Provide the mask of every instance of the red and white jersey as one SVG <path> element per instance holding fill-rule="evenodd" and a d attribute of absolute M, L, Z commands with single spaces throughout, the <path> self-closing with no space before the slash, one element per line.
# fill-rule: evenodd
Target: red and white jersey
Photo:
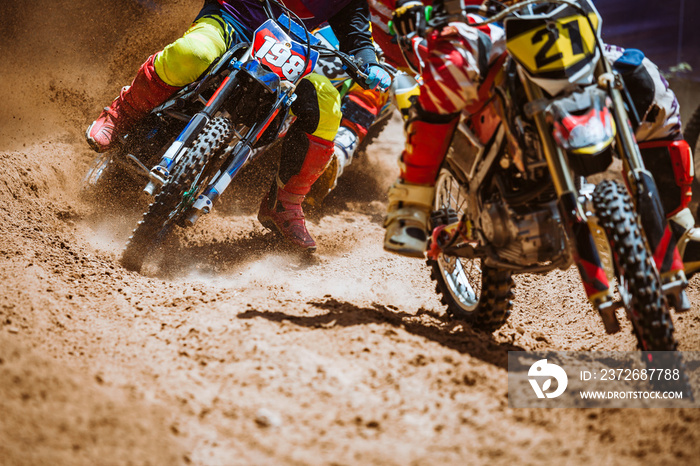
<path fill-rule="evenodd" d="M 392 65 L 398 68 L 406 68 L 405 62 L 394 37 L 389 32 L 389 22 L 392 18 L 392 14 L 395 8 L 396 0 L 368 0 L 371 16 L 371 21 L 373 29 L 373 38 L 381 48 L 385 55 L 385 59 Z M 480 5 L 483 0 L 464 0 L 465 5 Z M 432 5 L 432 0 L 423 0 L 423 4 L 427 6 Z"/>
<path fill-rule="evenodd" d="M 505 52 L 505 34 L 503 28 L 497 25 L 479 25 L 481 17 L 473 15 L 468 15 L 471 24 L 461 23 L 451 23 L 440 31 L 433 32 L 423 41 L 414 41 L 414 49 L 420 64 L 423 87 L 419 101 L 425 110 L 433 113 L 446 114 L 460 112 L 478 100 L 478 85 L 488 73 L 491 67 Z"/>

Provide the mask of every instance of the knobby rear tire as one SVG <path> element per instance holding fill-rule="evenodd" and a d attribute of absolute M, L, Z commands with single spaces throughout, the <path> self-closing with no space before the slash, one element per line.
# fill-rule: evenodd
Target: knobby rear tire
<path fill-rule="evenodd" d="M 453 319 L 465 322 L 477 329 L 487 331 L 494 331 L 503 326 L 510 314 L 512 305 L 514 283 L 509 271 L 486 267 L 481 268 L 481 289 L 477 291 L 477 300 L 472 306 L 459 300 L 454 286 L 449 283 L 444 274 L 444 268 L 440 266 L 439 261 L 428 260 L 428 265 L 432 267 L 431 278 L 436 281 L 436 293 L 441 296 L 440 302 L 446 306 L 448 314 Z M 454 258 L 463 261 L 481 262 L 479 260 Z"/>
<path fill-rule="evenodd" d="M 385 117 L 380 121 L 371 125 L 366 136 L 358 146 L 355 153 L 354 157 L 362 157 L 366 155 L 368 147 L 381 135 L 386 128 L 392 118 L 391 115 Z"/>
<path fill-rule="evenodd" d="M 481 266 L 481 260 L 443 255 L 436 260 L 428 260 L 427 265 L 432 268 L 430 277 L 436 281 L 436 293 L 441 296 L 441 303 L 446 306 L 448 315 L 454 319 L 465 322 L 480 330 L 493 331 L 501 327 L 509 317 L 512 304 L 514 283 L 509 270 Z M 441 223 L 450 223 L 460 218 L 466 209 L 466 198 L 463 194 L 457 179 L 447 167 L 441 169 L 436 185 L 433 218 L 445 218 Z"/>

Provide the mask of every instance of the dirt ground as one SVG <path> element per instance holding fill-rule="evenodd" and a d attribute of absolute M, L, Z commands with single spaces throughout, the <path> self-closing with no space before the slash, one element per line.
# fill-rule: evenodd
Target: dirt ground
<path fill-rule="evenodd" d="M 383 464 L 696 464 L 700 449 L 700 411 L 661 409 L 509 409 L 507 399 L 507 351 L 541 349 L 572 350 L 634 350 L 635 343 L 628 324 L 619 335 L 608 336 L 586 301 L 576 270 L 517 278 L 515 308 L 507 325 L 493 334 L 478 333 L 446 318 L 424 262 L 386 254 L 381 248 L 387 188 L 396 175 L 395 159 L 403 139 L 396 120 L 361 160 L 357 160 L 321 210 L 310 215 L 310 227 L 320 246 L 312 259 L 289 252 L 254 219 L 259 200 L 271 174 L 254 166 L 243 174 L 244 185 L 228 194 L 218 210 L 166 251 L 167 269 L 141 275 L 125 271 L 116 260 L 143 207 L 143 199 L 133 195 L 90 201 L 79 196 L 79 182 L 93 155 L 83 140 L 83 130 L 148 55 L 178 35 L 198 11 L 200 1 L 150 2 L 161 7 L 153 11 L 129 1 L 68 0 L 28 2 L 4 1 L 0 30 L 0 243 L 0 465 L 177 464 Z M 692 311 L 674 317 L 681 350 L 700 351 L 700 282 L 693 278 L 690 288 Z"/>

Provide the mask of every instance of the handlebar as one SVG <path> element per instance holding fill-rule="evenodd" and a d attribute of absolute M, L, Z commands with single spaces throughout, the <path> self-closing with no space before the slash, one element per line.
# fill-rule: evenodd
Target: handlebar
<path fill-rule="evenodd" d="M 355 58 L 338 50 L 329 48 L 321 44 L 310 46 L 319 53 L 321 57 L 336 57 L 340 59 L 343 64 L 344 69 L 353 80 L 366 90 L 368 87 L 366 83 L 368 75 L 361 70 Z M 394 78 L 398 72 L 397 68 L 385 63 L 377 63 L 376 65 L 381 67 Z"/>
<path fill-rule="evenodd" d="M 366 83 L 368 75 L 361 70 L 354 58 L 344 53 L 337 50 L 328 48 L 320 44 L 313 44 L 311 40 L 312 36 L 299 17 L 291 10 L 277 0 L 262 0 L 265 4 L 265 9 L 268 17 L 273 18 L 272 11 L 270 7 L 271 3 L 275 5 L 295 18 L 303 30 L 305 37 L 300 37 L 303 41 L 305 38 L 307 50 L 314 50 L 318 52 L 321 57 L 338 57 L 343 64 L 345 70 L 355 82 L 365 89 L 369 88 Z M 387 64 L 376 63 L 394 78 L 398 70 Z M 304 66 L 308 64 L 308 52 Z M 291 33 L 291 21 L 289 27 Z"/>
<path fill-rule="evenodd" d="M 503 9 L 497 13 L 488 16 L 478 24 L 483 25 L 501 21 L 506 17 L 527 6 L 537 4 L 547 3 L 562 4 L 567 5 L 581 11 L 580 6 L 576 0 L 523 0 Z M 428 22 L 428 32 L 441 27 L 450 22 L 464 22 L 466 19 L 465 12 L 470 12 L 485 15 L 488 13 L 483 6 L 466 6 L 461 13 L 436 16 Z"/>

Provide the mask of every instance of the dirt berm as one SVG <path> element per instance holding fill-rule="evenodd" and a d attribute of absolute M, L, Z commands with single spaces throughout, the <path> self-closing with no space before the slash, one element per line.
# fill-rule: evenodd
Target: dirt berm
<path fill-rule="evenodd" d="M 505 371 L 508 350 L 634 350 L 635 344 L 628 324 L 619 335 L 609 336 L 585 300 L 576 270 L 517 278 L 516 303 L 510 322 L 492 336 L 449 321 L 423 262 L 390 255 L 381 250 L 386 190 L 397 174 L 396 159 L 402 139 L 400 124 L 395 120 L 363 159 L 356 161 L 321 211 L 310 216 L 310 227 L 320 246 L 314 258 L 295 256 L 255 220 L 259 199 L 271 176 L 268 169 L 246 169 L 243 186 L 230 192 L 218 210 L 165 252 L 169 266 L 156 273 L 137 274 L 125 271 L 116 260 L 143 207 L 143 199 L 133 195 L 89 201 L 79 196 L 79 181 L 93 156 L 82 138 L 84 129 L 132 76 L 142 61 L 184 30 L 201 6 L 197 1 L 153 1 L 154 10 L 126 0 L 4 0 L 0 22 L 0 378 L 0 465 L 338 464 L 416 465 L 513 464 L 696 464 L 700 453 L 700 410 L 641 409 L 509 409 Z M 700 290 L 695 279 L 690 288 L 693 310 L 674 317 L 681 349 L 699 351 Z"/>

